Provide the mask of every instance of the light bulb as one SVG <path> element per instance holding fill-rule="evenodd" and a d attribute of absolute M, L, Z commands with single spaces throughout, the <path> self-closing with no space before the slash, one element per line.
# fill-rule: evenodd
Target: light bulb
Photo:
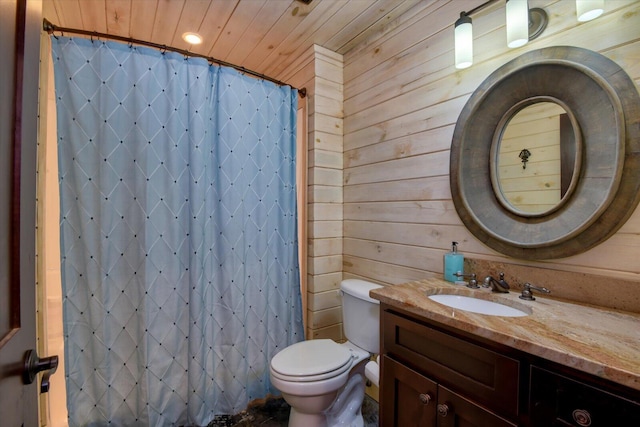
<path fill-rule="evenodd" d="M 583 22 L 595 19 L 603 13 L 604 9 L 604 0 L 576 0 L 576 9 L 578 21 Z"/>
<path fill-rule="evenodd" d="M 455 38 L 455 67 L 458 69 L 462 69 L 470 67 L 473 62 L 473 38 L 472 19 L 463 12 L 455 24 L 454 36 Z"/>
<path fill-rule="evenodd" d="M 191 32 L 186 32 L 182 34 L 182 39 L 188 43 L 194 45 L 201 44 L 203 40 L 202 41 L 202 37 L 199 34 Z"/>
<path fill-rule="evenodd" d="M 509 48 L 516 48 L 524 45 L 528 42 L 529 36 L 528 32 L 529 28 L 529 15 L 528 0 L 507 0 L 506 7 L 506 20 L 507 42 Z"/>

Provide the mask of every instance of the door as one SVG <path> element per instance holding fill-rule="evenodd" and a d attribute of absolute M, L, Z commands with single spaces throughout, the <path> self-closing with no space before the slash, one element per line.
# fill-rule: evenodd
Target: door
<path fill-rule="evenodd" d="M 385 355 L 382 362 L 384 366 L 382 370 L 383 376 L 382 382 L 383 384 L 381 401 L 385 403 L 381 412 L 381 425 L 388 426 L 408 427 L 412 426 L 423 427 L 436 427 L 437 384 L 413 370 L 391 359 Z"/>
<path fill-rule="evenodd" d="M 36 426 L 38 422 L 37 384 L 24 385 L 22 379 L 24 360 L 27 351 L 36 347 L 35 328 L 35 202 L 38 84 L 41 17 L 41 0 L 0 0 L 0 222 L 0 423 L 4 426 Z"/>
<path fill-rule="evenodd" d="M 516 427 L 516 425 L 500 417 L 477 405 L 473 402 L 455 393 L 439 384 L 438 393 L 438 403 L 437 407 L 438 417 L 437 427 Z"/>

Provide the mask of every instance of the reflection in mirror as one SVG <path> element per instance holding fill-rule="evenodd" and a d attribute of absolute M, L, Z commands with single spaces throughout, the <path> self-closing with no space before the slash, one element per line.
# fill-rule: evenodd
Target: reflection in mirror
<path fill-rule="evenodd" d="M 496 163 L 495 169 L 498 197 L 506 208 L 521 215 L 538 215 L 555 210 L 567 194 L 575 171 L 577 144 L 573 127 L 564 108 L 555 102 L 537 102 L 519 110 L 508 122 L 502 133 L 495 159 Z"/>

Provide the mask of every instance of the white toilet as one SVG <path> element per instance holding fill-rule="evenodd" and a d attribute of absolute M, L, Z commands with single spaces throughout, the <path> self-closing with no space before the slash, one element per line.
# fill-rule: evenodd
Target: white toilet
<path fill-rule="evenodd" d="M 289 426 L 296 427 L 322 427 L 345 426 L 360 427 L 364 425 L 361 410 L 365 389 L 365 376 L 377 385 L 379 374 L 378 364 L 370 360 L 371 355 L 380 351 L 379 322 L 379 302 L 369 297 L 369 291 L 382 286 L 362 280 L 350 279 L 342 281 L 341 288 L 343 297 L 342 306 L 344 331 L 347 341 L 341 345 L 329 339 L 322 339 L 299 342 L 284 349 L 274 356 L 270 365 L 270 375 L 272 384 L 281 392 L 284 399 L 291 407 Z"/>

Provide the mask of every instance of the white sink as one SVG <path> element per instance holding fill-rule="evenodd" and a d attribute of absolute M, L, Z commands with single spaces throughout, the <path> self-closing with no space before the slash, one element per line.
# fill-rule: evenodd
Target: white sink
<path fill-rule="evenodd" d="M 459 295 L 445 294 L 428 295 L 428 298 L 438 303 L 457 309 L 485 315 L 512 317 L 521 317 L 529 315 L 526 312 L 500 303 L 477 298 Z"/>

